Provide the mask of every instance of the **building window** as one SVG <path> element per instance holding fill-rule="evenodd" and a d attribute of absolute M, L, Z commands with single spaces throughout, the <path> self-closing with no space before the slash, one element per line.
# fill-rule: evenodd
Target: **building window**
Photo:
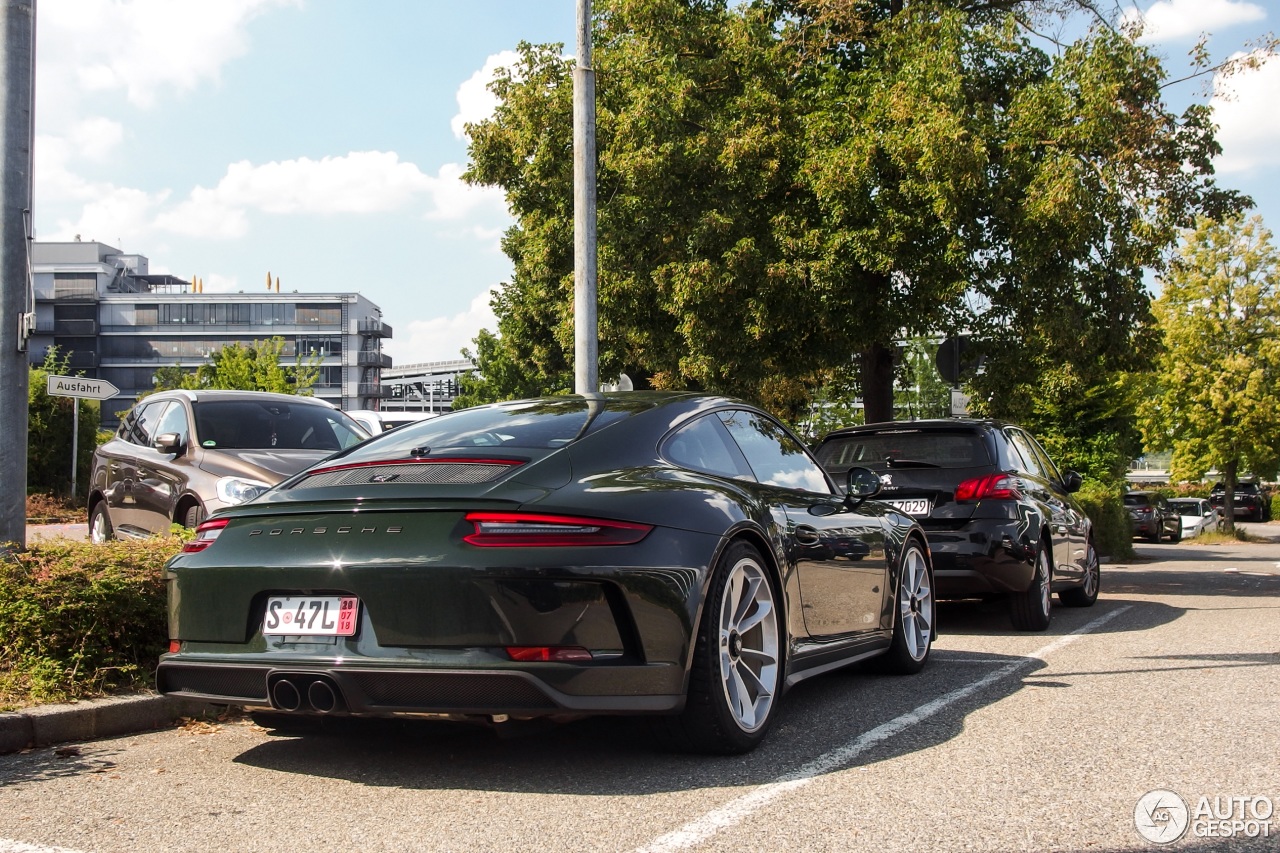
<path fill-rule="evenodd" d="M 97 275 L 78 273 L 54 273 L 54 299 L 93 297 L 97 292 Z"/>
<path fill-rule="evenodd" d="M 337 325 L 341 323 L 341 307 L 319 304 L 299 304 L 296 310 L 296 322 L 300 325 L 314 324 L 319 325 Z"/>

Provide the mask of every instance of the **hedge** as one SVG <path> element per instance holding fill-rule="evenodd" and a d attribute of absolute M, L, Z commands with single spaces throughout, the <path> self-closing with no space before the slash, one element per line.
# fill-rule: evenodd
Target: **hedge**
<path fill-rule="evenodd" d="M 1075 494 L 1082 507 L 1093 523 L 1094 539 L 1100 556 L 1108 557 L 1114 560 L 1128 560 L 1134 556 L 1131 521 L 1123 503 L 1122 493 L 1119 489 L 1105 486 L 1095 481 L 1089 481 Z"/>
<path fill-rule="evenodd" d="M 140 541 L 116 541 L 101 545 L 63 539 L 35 543 L 25 552 L 14 551 L 0 558 L 0 709 L 42 702 L 59 702 L 151 687 L 158 656 L 167 649 L 166 592 L 162 566 L 181 548 L 181 538 L 158 537 Z"/>

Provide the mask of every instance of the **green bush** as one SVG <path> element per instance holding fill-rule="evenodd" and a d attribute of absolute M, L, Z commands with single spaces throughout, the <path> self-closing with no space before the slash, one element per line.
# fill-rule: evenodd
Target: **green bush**
<path fill-rule="evenodd" d="M 1094 539 L 1100 555 L 1120 560 L 1131 559 L 1134 555 L 1130 518 L 1124 506 L 1120 487 L 1110 487 L 1089 479 L 1076 496 L 1093 523 Z"/>
<path fill-rule="evenodd" d="M 35 543 L 25 552 L 13 552 L 0 558 L 0 707 L 69 700 L 150 687 L 158 657 L 167 647 L 166 591 L 162 566 L 181 548 L 181 538 L 158 537 L 141 541 L 118 541 L 100 545 L 63 539 Z"/>

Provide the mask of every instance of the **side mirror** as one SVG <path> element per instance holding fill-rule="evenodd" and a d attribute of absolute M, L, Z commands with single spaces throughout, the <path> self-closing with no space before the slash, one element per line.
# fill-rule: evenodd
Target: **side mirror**
<path fill-rule="evenodd" d="M 1067 471 L 1064 477 L 1064 486 L 1067 492 L 1076 492 L 1081 488 L 1083 480 L 1080 474 L 1074 471 Z"/>
<path fill-rule="evenodd" d="M 178 433 L 166 433 L 156 436 L 153 442 L 153 447 L 161 453 L 170 454 L 178 454 L 182 452 L 183 448 L 181 437 Z"/>
<path fill-rule="evenodd" d="M 846 492 L 848 497 L 863 500 L 874 496 L 880 492 L 881 484 L 879 476 L 868 468 L 858 466 L 848 469 L 846 476 Z"/>

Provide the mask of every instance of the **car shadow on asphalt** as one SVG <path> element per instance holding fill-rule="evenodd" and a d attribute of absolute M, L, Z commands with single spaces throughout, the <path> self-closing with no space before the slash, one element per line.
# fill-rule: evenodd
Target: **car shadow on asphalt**
<path fill-rule="evenodd" d="M 359 721 L 334 733 L 293 737 L 264 733 L 264 740 L 236 756 L 235 763 L 285 773 L 337 778 L 357 784 L 427 790 L 467 790 L 609 796 L 661 793 L 700 788 L 744 788 L 777 781 L 791 774 L 803 774 L 810 762 L 837 754 L 843 757 L 816 775 L 879 762 L 942 744 L 961 734 L 969 714 L 1026 689 L 1072 689 L 1057 673 L 1048 680 L 1036 676 L 1047 664 L 1033 657 L 938 648 L 927 669 L 913 677 L 878 675 L 856 665 L 800 683 L 788 693 L 766 742 L 746 756 L 680 755 L 663 750 L 640 719 L 597 717 L 569 723 L 493 729 L 457 723 Z M 1146 630 L 1175 620 L 1185 611 L 1155 602 L 1110 599 L 1090 610 L 1056 610 L 1053 626 L 1043 634 L 1019 634 L 1044 645 L 1089 623 L 1103 610 L 1132 605 L 1121 617 L 1096 627 L 1097 632 Z M 939 618 L 946 633 L 992 634 L 991 614 L 979 602 L 976 607 L 940 607 Z M 919 720 L 920 710 L 942 697 L 948 700 Z M 885 725 L 899 730 L 885 738 L 876 734 Z"/>

